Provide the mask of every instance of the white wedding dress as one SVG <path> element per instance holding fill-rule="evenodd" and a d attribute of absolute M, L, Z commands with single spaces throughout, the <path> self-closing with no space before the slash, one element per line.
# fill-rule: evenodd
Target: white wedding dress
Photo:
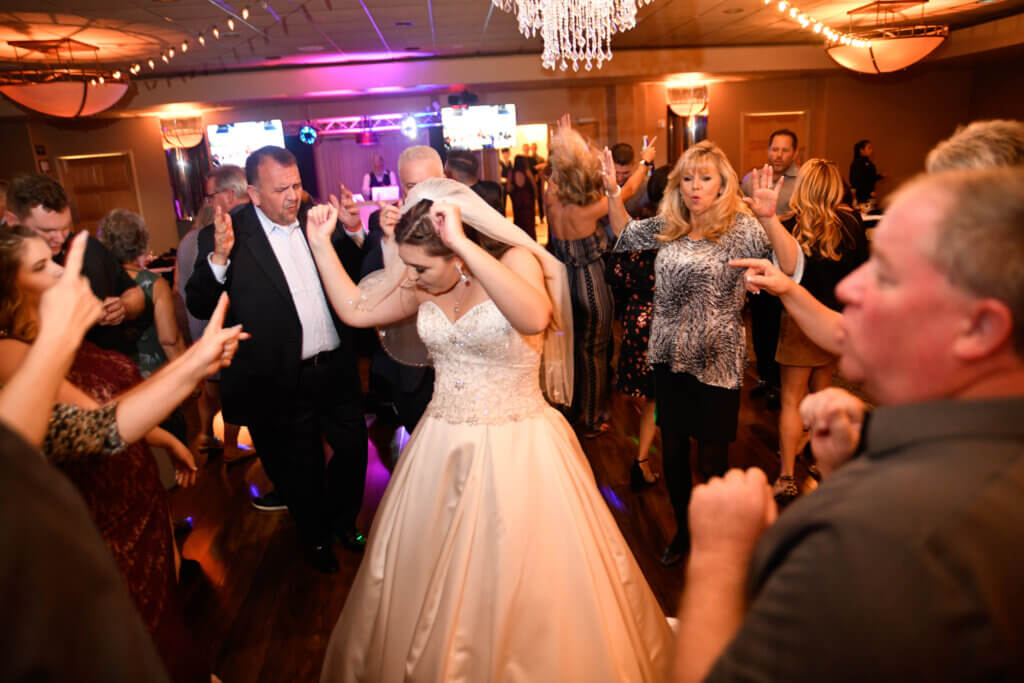
<path fill-rule="evenodd" d="M 547 404 L 537 383 L 542 337 L 524 337 L 515 331 L 491 300 L 473 307 L 453 324 L 432 301 L 420 306 L 417 327 L 437 369 L 433 399 L 407 445 L 378 510 L 363 560 L 328 646 L 320 681 L 508 683 L 662 681 L 672 652 L 672 631 L 596 486 L 590 467 L 575 435 L 561 414 Z"/>

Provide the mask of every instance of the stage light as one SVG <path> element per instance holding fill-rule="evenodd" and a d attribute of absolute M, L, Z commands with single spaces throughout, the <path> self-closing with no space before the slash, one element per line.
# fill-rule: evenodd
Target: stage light
<path fill-rule="evenodd" d="M 311 125 L 308 124 L 301 127 L 298 133 L 299 140 L 304 143 L 310 145 L 314 144 L 316 142 L 318 135 L 317 129 Z"/>
<path fill-rule="evenodd" d="M 418 124 L 414 116 L 410 115 L 401 120 L 400 129 L 402 134 L 411 139 L 415 139 L 418 135 Z"/>

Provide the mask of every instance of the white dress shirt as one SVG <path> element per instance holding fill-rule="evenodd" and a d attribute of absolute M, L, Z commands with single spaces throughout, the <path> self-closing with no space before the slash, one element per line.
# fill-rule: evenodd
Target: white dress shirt
<path fill-rule="evenodd" d="M 330 314 L 327 300 L 319 279 L 315 263 L 298 221 L 288 226 L 282 226 L 272 222 L 259 208 L 254 207 L 255 211 L 276 258 L 283 272 L 299 317 L 302 330 L 302 360 L 308 359 L 321 352 L 335 349 L 341 342 Z M 225 283 L 230 261 L 223 266 L 212 263 L 212 253 L 207 257 L 210 268 L 218 282 Z"/>

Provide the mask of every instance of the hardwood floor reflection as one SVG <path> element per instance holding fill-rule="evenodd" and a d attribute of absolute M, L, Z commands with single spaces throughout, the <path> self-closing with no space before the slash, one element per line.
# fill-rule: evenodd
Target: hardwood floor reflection
<path fill-rule="evenodd" d="M 259 512 L 248 501 L 270 487 L 257 459 L 227 466 L 217 457 L 206 463 L 195 488 L 170 492 L 173 514 L 193 518 L 194 530 L 183 540 L 183 556 L 200 561 L 203 574 L 183 585 L 187 620 L 196 637 L 212 654 L 215 673 L 227 683 L 316 682 L 327 642 L 362 556 L 336 546 L 341 571 L 328 577 L 309 568 L 298 549 L 294 527 L 287 513 Z M 638 413 L 627 400 L 617 394 L 613 400 L 612 429 L 597 439 L 582 441 L 599 487 L 666 614 L 676 612 L 683 583 L 683 565 L 665 569 L 657 560 L 676 529 L 664 482 L 637 494 L 629 488 L 629 470 L 635 451 Z M 767 410 L 762 401 L 748 396 L 754 378 L 750 374 L 742 398 L 739 437 L 730 450 L 730 464 L 740 467 L 761 466 L 772 481 L 777 474 L 777 411 Z M 361 518 L 362 528 L 368 529 L 392 468 L 391 443 L 396 425 L 379 418 L 370 427 L 371 443 L 367 487 Z M 651 459 L 655 471 L 661 472 L 660 440 L 656 438 Z M 806 478 L 806 471 L 798 464 L 798 476 Z"/>

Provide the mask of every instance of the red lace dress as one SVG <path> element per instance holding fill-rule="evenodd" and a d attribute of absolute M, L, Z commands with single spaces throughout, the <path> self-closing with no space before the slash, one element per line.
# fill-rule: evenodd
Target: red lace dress
<path fill-rule="evenodd" d="M 114 556 L 144 623 L 149 630 L 173 681 L 210 681 L 210 671 L 185 625 L 175 577 L 169 508 L 156 463 L 147 445 L 141 442 L 116 451 L 119 439 L 86 439 L 89 432 L 105 428 L 95 420 L 95 412 L 106 412 L 113 421 L 114 411 L 94 411 L 92 421 L 81 419 L 90 412 L 77 414 L 62 407 L 54 411 L 49 429 L 77 435 L 77 447 L 58 449 L 51 445 L 62 442 L 51 434 L 47 442 L 52 448 L 46 455 L 72 480 L 87 503 L 94 521 Z M 127 356 L 83 341 L 67 379 L 100 403 L 105 403 L 143 380 L 139 370 Z"/>

